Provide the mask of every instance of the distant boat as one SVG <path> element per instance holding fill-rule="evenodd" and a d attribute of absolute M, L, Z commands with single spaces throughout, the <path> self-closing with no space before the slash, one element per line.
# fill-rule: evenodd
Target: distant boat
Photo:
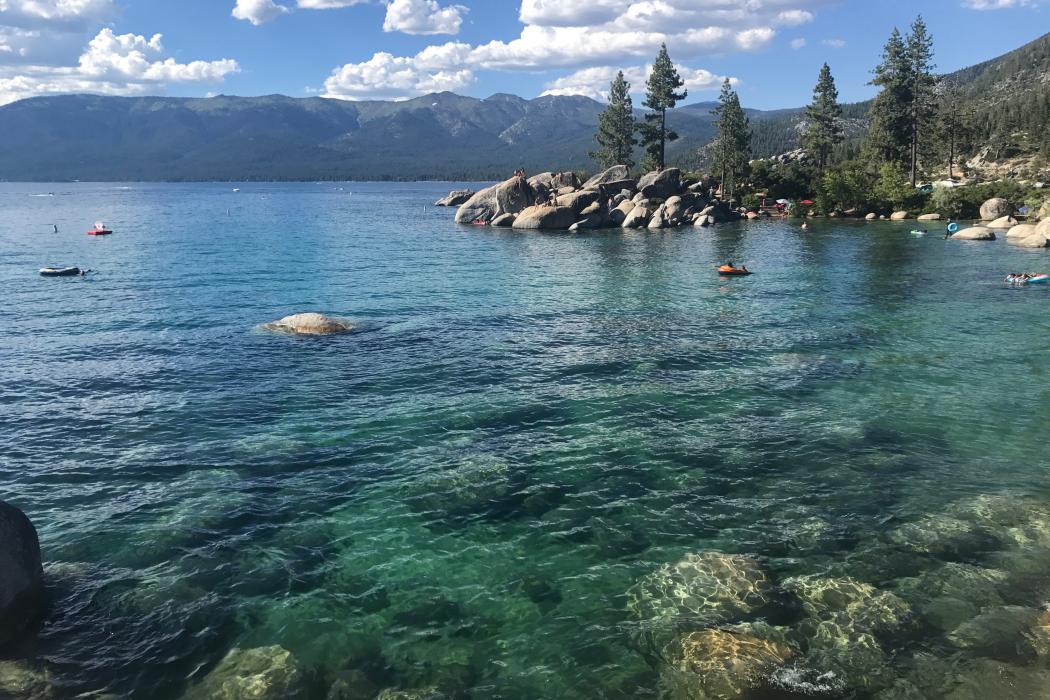
<path fill-rule="evenodd" d="M 109 235 L 114 232 L 110 229 L 106 228 L 102 222 L 96 222 L 93 229 L 89 230 L 86 235 L 97 236 Z"/>
<path fill-rule="evenodd" d="M 240 188 L 233 188 L 232 192 L 237 193 L 241 191 Z"/>

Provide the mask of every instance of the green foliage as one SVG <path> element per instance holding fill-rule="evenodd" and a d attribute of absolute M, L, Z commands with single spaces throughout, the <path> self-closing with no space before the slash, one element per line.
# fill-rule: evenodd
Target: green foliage
<path fill-rule="evenodd" d="M 875 207 L 872 197 L 874 178 L 861 164 L 855 161 L 849 161 L 827 171 L 822 177 L 818 203 L 825 213 L 838 209 L 844 210 L 857 209 L 871 209 Z"/>
<path fill-rule="evenodd" d="M 598 149 L 589 155 L 597 160 L 602 170 L 620 164 L 627 166 L 629 170 L 634 168 L 634 148 L 638 143 L 634 135 L 637 128 L 633 113 L 633 103 L 629 93 L 630 86 L 621 70 L 611 84 L 608 107 L 598 117 L 598 128 L 595 139 L 599 145 Z"/>
<path fill-rule="evenodd" d="M 724 198 L 727 192 L 734 192 L 736 179 L 745 175 L 750 155 L 751 131 L 749 121 L 740 103 L 738 94 L 732 88 L 730 81 L 727 77 L 723 84 L 718 105 L 714 112 L 717 119 L 716 126 L 717 136 L 714 145 L 715 171 L 719 174 Z"/>
<path fill-rule="evenodd" d="M 873 189 L 874 200 L 886 208 L 897 210 L 906 209 L 916 204 L 917 191 L 911 184 L 902 166 L 896 163 L 887 162 L 881 165 Z"/>
<path fill-rule="evenodd" d="M 808 125 L 804 141 L 807 150 L 816 156 L 819 171 L 823 171 L 835 146 L 844 139 L 841 121 L 842 110 L 838 102 L 838 92 L 828 64 L 824 63 L 819 74 L 812 103 L 806 110 Z"/>
<path fill-rule="evenodd" d="M 937 109 L 939 117 L 934 132 L 934 149 L 936 154 L 947 166 L 946 172 L 950 177 L 954 177 L 960 154 L 971 151 L 974 144 L 976 111 L 973 106 L 963 100 L 958 87 L 946 81 L 944 85 Z"/>
<path fill-rule="evenodd" d="M 951 188 L 937 188 L 931 198 L 931 207 L 941 215 L 959 219 L 972 219 L 978 217 L 981 205 L 989 199 L 1000 197 L 1020 205 L 1027 202 L 1037 190 L 1030 190 L 1013 180 L 999 180 L 1001 181 Z"/>
<path fill-rule="evenodd" d="M 661 169 L 665 166 L 666 142 L 678 140 L 678 134 L 667 128 L 667 110 L 675 107 L 677 103 L 687 97 L 688 91 L 677 92 L 684 84 L 667 51 L 666 44 L 662 44 L 654 63 L 647 84 L 646 99 L 643 105 L 650 110 L 645 116 L 645 121 L 640 126 L 643 145 L 646 151 L 645 168 L 650 170 Z"/>
<path fill-rule="evenodd" d="M 750 211 L 757 211 L 761 205 L 761 199 L 755 194 L 747 194 L 741 198 L 741 205 Z"/>

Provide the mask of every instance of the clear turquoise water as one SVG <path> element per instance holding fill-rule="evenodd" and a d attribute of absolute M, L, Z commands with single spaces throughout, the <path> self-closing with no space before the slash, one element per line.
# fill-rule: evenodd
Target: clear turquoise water
<path fill-rule="evenodd" d="M 878 673 L 844 673 L 824 696 L 900 693 L 918 685 L 926 660 L 944 664 L 945 695 L 993 661 L 1031 681 L 1043 656 L 958 642 L 957 625 L 1003 605 L 1035 609 L 1050 596 L 1050 483 L 1046 445 L 1048 289 L 1004 287 L 1005 272 L 1050 269 L 1045 252 L 909 235 L 912 225 L 819 221 L 804 235 L 791 223 L 763 222 L 659 233 L 540 234 L 457 227 L 449 210 L 428 206 L 452 184 L 353 184 L 212 185 L 0 185 L 2 322 L 0 407 L 0 497 L 22 507 L 39 527 L 55 605 L 37 640 L 20 651 L 70 693 L 97 691 L 152 698 L 178 697 L 234 647 L 284 646 L 311 672 L 310 694 L 321 698 L 340 669 L 360 669 L 378 688 L 440 686 L 447 694 L 475 698 L 657 697 L 667 661 L 639 641 L 651 623 L 629 606 L 628 590 L 663 565 L 706 551 L 749 555 L 778 586 L 765 608 L 719 624 L 769 623 L 790 637 L 797 673 L 828 672 L 805 630 L 806 612 L 781 584 L 796 576 L 852 577 L 900 596 L 912 612 L 907 627 L 879 636 Z M 942 621 L 927 579 L 962 567 L 997 573 L 991 598 L 961 593 L 958 620 Z M 349 316 L 361 331 L 332 338 L 296 338 L 260 331 L 256 325 L 307 309 Z M 85 279 L 41 279 L 35 270 L 52 263 L 97 269 Z M 721 281 L 711 268 L 729 258 L 758 272 L 750 279 Z M 762 696 L 796 697 L 801 689 L 781 682 L 754 690 Z M 97 217 L 118 231 L 104 240 L 83 235 Z M 675 632 L 705 626 L 685 615 Z"/>

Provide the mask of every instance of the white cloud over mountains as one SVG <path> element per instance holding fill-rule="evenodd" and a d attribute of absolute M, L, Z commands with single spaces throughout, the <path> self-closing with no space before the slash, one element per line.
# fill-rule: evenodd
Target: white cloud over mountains
<path fill-rule="evenodd" d="M 477 70 L 518 71 L 577 70 L 573 74 L 548 85 L 548 91 L 580 90 L 584 94 L 594 95 L 598 89 L 584 69 L 609 70 L 609 66 L 652 59 L 661 43 L 666 43 L 675 61 L 687 61 L 709 55 L 761 50 L 771 44 L 779 27 L 802 25 L 815 19 L 813 11 L 832 0 L 590 0 L 581 3 L 562 0 L 521 0 L 519 19 L 525 25 L 517 38 L 508 41 L 496 40 L 476 45 L 454 42 L 431 46 L 411 57 L 377 54 L 367 61 L 338 67 L 324 84 L 327 97 L 358 99 L 391 95 L 393 84 L 400 98 L 428 93 L 434 83 L 464 86 L 474 81 Z M 701 70 L 681 67 L 684 72 Z"/>
<path fill-rule="evenodd" d="M 1008 9 L 1022 7 L 1030 7 L 1035 4 L 1034 0 L 963 0 L 963 7 L 976 10 L 993 10 Z"/>
<path fill-rule="evenodd" d="M 458 34 L 467 8 L 460 5 L 441 6 L 437 0 L 297 0 L 296 6 L 300 9 L 315 10 L 338 9 L 375 2 L 383 2 L 387 6 L 383 29 L 387 32 L 398 32 L 415 35 Z M 289 6 L 272 0 L 236 0 L 231 16 L 257 26 L 273 20 L 292 11 Z"/>
<path fill-rule="evenodd" d="M 166 55 L 160 34 L 149 37 L 133 34 L 117 34 L 107 27 L 99 30 L 98 26 L 115 16 L 116 8 L 111 0 L 0 0 L 0 104 L 37 95 L 74 92 L 86 92 L 128 95 L 160 92 L 170 83 L 215 82 L 240 69 L 233 59 L 181 63 Z"/>
<path fill-rule="evenodd" d="M 601 66 L 582 69 L 548 83 L 542 95 L 581 95 L 600 101 L 607 99 L 611 81 L 615 78 L 618 71 L 623 70 L 626 80 L 630 83 L 632 95 L 637 98 L 644 93 L 651 66 L 641 65 L 623 68 L 608 66 Z M 678 66 L 679 73 L 691 95 L 701 91 L 718 89 L 726 78 L 704 69 L 695 69 Z M 732 83 L 737 84 L 736 79 L 731 79 Z"/>

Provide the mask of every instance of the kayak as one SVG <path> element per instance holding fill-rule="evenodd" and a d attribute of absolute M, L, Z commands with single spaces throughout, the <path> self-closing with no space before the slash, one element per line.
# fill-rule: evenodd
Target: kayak
<path fill-rule="evenodd" d="M 47 277 L 62 277 L 79 276 L 82 274 L 80 269 L 76 267 L 56 268 L 50 267 L 45 267 L 40 270 L 40 275 Z"/>
<path fill-rule="evenodd" d="M 727 270 L 725 269 L 719 268 L 717 273 L 721 276 L 748 276 L 752 274 L 751 272 L 746 270 L 740 269 L 731 269 Z"/>
<path fill-rule="evenodd" d="M 87 235 L 94 236 L 100 236 L 109 235 L 113 233 L 113 231 L 108 229 L 92 229 L 87 232 Z"/>
<path fill-rule="evenodd" d="M 918 236 L 922 236 L 928 233 L 924 230 L 913 230 L 912 229 L 911 234 Z"/>

